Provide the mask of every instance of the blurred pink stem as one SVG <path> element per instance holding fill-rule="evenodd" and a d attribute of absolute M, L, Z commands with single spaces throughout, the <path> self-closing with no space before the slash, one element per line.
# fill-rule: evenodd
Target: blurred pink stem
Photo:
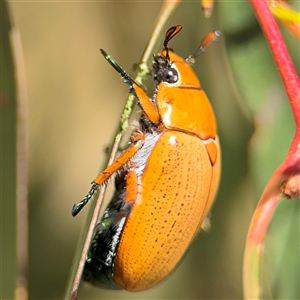
<path fill-rule="evenodd" d="M 271 51 L 289 99 L 296 125 L 296 130 L 294 138 L 287 156 L 283 163 L 272 175 L 263 193 L 252 218 L 247 237 L 244 258 L 244 295 L 246 299 L 260 299 L 262 292 L 262 288 L 260 284 L 260 263 L 264 248 L 264 244 L 265 236 L 275 210 L 281 198 L 285 196 L 295 197 L 299 195 L 300 187 L 299 177 L 300 167 L 300 82 L 276 23 L 265 0 L 249 0 L 256 15 Z"/>
<path fill-rule="evenodd" d="M 298 132 L 300 125 L 300 82 L 283 40 L 275 20 L 265 0 L 248 0 L 252 6 L 271 51 L 284 85 L 286 91 L 289 98 L 295 120 L 296 124 L 296 129 Z"/>

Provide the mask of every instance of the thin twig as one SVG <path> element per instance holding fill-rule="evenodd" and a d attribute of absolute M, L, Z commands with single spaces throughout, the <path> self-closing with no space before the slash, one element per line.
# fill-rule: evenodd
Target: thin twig
<path fill-rule="evenodd" d="M 25 66 L 20 33 L 14 26 L 11 31 L 10 36 L 15 65 L 15 73 L 17 108 L 17 159 L 16 204 L 16 223 L 17 263 L 17 272 L 14 297 L 19 300 L 28 300 L 28 260 L 29 262 L 28 246 L 28 186 L 27 135 L 27 98 L 25 72 Z"/>
<path fill-rule="evenodd" d="M 175 1 L 164 1 L 164 3 L 160 11 L 159 16 L 155 24 L 152 34 L 146 47 L 145 48 L 144 53 L 141 59 L 141 63 L 145 63 L 149 61 L 153 53 L 153 49 L 155 49 L 159 40 L 159 37 L 161 37 L 165 26 L 167 24 L 171 17 L 174 13 L 177 7 L 181 1 L 177 0 L 173 0 Z"/>

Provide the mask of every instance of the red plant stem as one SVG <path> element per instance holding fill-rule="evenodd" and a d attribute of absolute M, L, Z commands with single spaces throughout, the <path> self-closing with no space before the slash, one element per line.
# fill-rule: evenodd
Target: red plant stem
<path fill-rule="evenodd" d="M 254 242 L 257 244 L 262 243 L 264 239 L 270 222 L 277 205 L 280 199 L 280 196 L 276 195 L 274 195 L 269 198 L 263 198 L 262 196 L 262 201 L 260 201 L 256 209 L 252 219 L 249 231 L 248 236 L 249 241 Z"/>
<path fill-rule="evenodd" d="M 244 294 L 246 299 L 261 299 L 262 288 L 259 276 L 260 272 L 262 255 L 267 230 L 277 205 L 283 197 L 285 193 L 284 189 L 290 187 L 295 193 L 299 192 L 300 152 L 300 83 L 297 75 L 276 23 L 265 0 L 248 0 L 252 6 L 270 48 L 290 102 L 296 125 L 296 132 L 288 154 L 282 165 L 274 172 L 267 185 L 262 195 L 251 221 L 246 242 L 244 258 Z"/>
<path fill-rule="evenodd" d="M 295 120 L 296 126 L 296 132 L 300 135 L 300 83 L 294 67 L 286 48 L 286 47 L 279 30 L 274 18 L 271 13 L 269 8 L 265 0 L 248 0 L 252 6 L 270 48 L 287 93 Z"/>

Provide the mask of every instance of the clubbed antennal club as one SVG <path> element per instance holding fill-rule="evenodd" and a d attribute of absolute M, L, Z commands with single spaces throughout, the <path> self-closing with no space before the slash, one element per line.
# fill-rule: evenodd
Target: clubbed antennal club
<path fill-rule="evenodd" d="M 193 55 L 189 55 L 186 59 L 186 62 L 190 64 L 191 65 L 195 63 L 195 60 L 197 56 L 198 56 L 206 50 L 207 46 L 211 44 L 212 42 L 217 41 L 221 33 L 218 29 L 217 31 L 211 32 L 206 35 L 202 40 L 197 50 Z"/>
<path fill-rule="evenodd" d="M 170 27 L 166 33 L 165 38 L 163 45 L 166 52 L 166 58 L 169 62 L 169 51 L 168 44 L 172 38 L 178 34 L 182 29 L 183 27 L 181 25 L 178 25 Z"/>

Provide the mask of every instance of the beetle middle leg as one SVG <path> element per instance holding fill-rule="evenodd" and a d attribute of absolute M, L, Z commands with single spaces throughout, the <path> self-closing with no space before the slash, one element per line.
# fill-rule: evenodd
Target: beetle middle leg
<path fill-rule="evenodd" d="M 134 166 L 131 166 L 126 176 L 126 192 L 125 203 L 123 204 L 131 206 L 136 201 L 138 192 L 138 177 L 134 169 Z"/>
<path fill-rule="evenodd" d="M 132 157 L 137 153 L 144 143 L 145 137 L 144 133 L 137 133 L 133 136 L 133 140 L 131 144 L 128 149 L 123 152 L 115 161 L 96 177 L 92 184 L 91 188 L 87 195 L 77 204 L 74 205 L 72 209 L 72 216 L 76 216 L 92 197 L 97 189 L 103 184 L 117 171 L 124 165 L 129 162 Z"/>

